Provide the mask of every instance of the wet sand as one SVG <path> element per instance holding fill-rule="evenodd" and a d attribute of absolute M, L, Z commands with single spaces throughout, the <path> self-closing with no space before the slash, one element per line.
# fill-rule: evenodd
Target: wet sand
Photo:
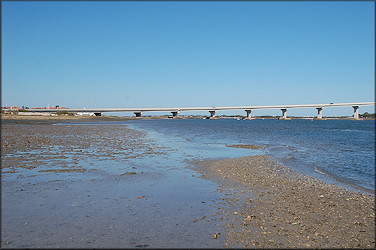
<path fill-rule="evenodd" d="M 199 184 L 203 181 L 192 176 L 192 171 L 184 168 L 184 162 L 167 165 L 172 160 L 166 160 L 173 153 L 170 148 L 161 147 L 144 132 L 131 129 L 124 125 L 117 124 L 95 125 L 69 125 L 70 122 L 122 121 L 124 118 L 90 117 L 81 118 L 69 117 L 60 118 L 53 117 L 27 118 L 2 120 L 1 133 L 2 207 L 1 244 L 2 248 L 135 248 L 153 247 L 164 248 L 217 248 L 223 245 L 223 239 L 212 240 L 212 234 L 217 232 L 215 220 L 192 222 L 206 214 L 210 214 L 213 209 L 206 201 L 216 197 L 210 193 L 211 187 L 204 188 Z M 63 125 L 52 125 L 57 122 Z"/>
<path fill-rule="evenodd" d="M 13 170 L 17 168 L 33 169 L 42 165 L 46 165 L 46 161 L 52 161 L 55 168 L 76 168 L 79 160 L 88 161 L 91 159 L 122 160 L 130 158 L 136 158 L 146 154 L 159 154 L 160 152 L 150 143 L 146 141 L 145 134 L 140 131 L 126 129 L 124 125 L 108 125 L 104 126 L 88 125 L 83 126 L 53 125 L 56 121 L 55 119 L 51 120 L 42 119 L 42 123 L 38 120 L 14 120 L 12 124 L 2 123 L 2 155 L 3 155 L 1 168 L 9 168 Z M 83 122 L 94 121 L 86 119 L 75 119 L 73 122 Z M 96 151 L 90 150 L 91 146 L 99 147 Z M 64 121 L 72 122 L 70 118 Z M 36 156 L 34 151 L 38 151 Z"/>
<path fill-rule="evenodd" d="M 229 244 L 249 248 L 255 247 L 270 248 L 375 248 L 375 202 L 374 195 L 353 192 L 297 173 L 286 167 L 277 164 L 270 160 L 268 156 L 258 155 L 233 159 L 202 161 L 196 162 L 196 169 L 203 174 L 202 178 L 206 178 L 219 183 L 217 191 L 224 194 L 221 203 L 217 204 L 218 208 L 221 212 L 219 216 L 221 220 L 225 221 L 226 240 Z"/>
<path fill-rule="evenodd" d="M 53 116 L 51 115 L 19 115 L 1 114 L 1 118 L 2 124 L 14 123 L 23 124 L 31 123 L 36 124 L 44 123 L 47 124 L 66 122 L 85 122 L 108 121 L 120 121 L 138 119 L 140 118 L 133 117 L 111 116 L 102 116 L 98 117 L 94 116 L 82 116 L 60 115 Z"/>

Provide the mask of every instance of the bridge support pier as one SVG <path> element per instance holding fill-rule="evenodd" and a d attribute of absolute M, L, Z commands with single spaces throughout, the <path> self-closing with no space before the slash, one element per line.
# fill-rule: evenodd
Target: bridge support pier
<path fill-rule="evenodd" d="M 317 119 L 323 119 L 322 113 L 322 109 L 324 108 L 316 108 L 318 112 Z"/>
<path fill-rule="evenodd" d="M 354 110 L 353 119 L 356 120 L 363 120 L 359 118 L 359 106 L 352 106 Z"/>
<path fill-rule="evenodd" d="M 177 117 L 179 112 L 177 111 L 173 111 L 171 112 L 173 117 Z"/>
<path fill-rule="evenodd" d="M 254 119 L 256 119 L 251 116 L 252 110 L 245 110 L 246 114 L 246 118 L 245 119 L 249 120 Z"/>
<path fill-rule="evenodd" d="M 291 120 L 291 118 L 287 118 L 287 109 L 281 109 L 282 113 L 282 116 L 278 119 L 281 120 Z"/>
<path fill-rule="evenodd" d="M 209 111 L 210 113 L 210 117 L 208 118 L 215 118 L 215 115 L 216 111 Z"/>
<path fill-rule="evenodd" d="M 135 117 L 141 117 L 142 113 L 143 112 L 135 112 L 133 113 L 137 116 Z"/>

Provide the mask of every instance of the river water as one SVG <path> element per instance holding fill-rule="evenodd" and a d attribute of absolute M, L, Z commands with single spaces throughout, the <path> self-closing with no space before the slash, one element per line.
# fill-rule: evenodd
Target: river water
<path fill-rule="evenodd" d="M 148 131 L 150 136 L 167 145 L 180 148 L 186 155 L 201 158 L 228 158 L 259 154 L 269 154 L 273 159 L 302 173 L 330 182 L 348 187 L 350 185 L 373 193 L 375 189 L 375 122 L 371 120 L 356 121 L 352 120 L 305 120 L 301 119 L 285 120 L 263 119 L 251 120 L 221 119 L 214 120 L 206 119 L 163 119 L 159 120 L 137 120 L 126 122 L 133 128 Z M 233 144 L 250 144 L 264 146 L 263 150 L 233 149 L 225 146 Z"/>

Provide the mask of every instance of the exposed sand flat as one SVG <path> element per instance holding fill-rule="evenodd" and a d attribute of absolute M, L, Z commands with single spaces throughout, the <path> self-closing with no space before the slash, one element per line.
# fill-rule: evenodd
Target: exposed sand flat
<path fill-rule="evenodd" d="M 259 155 L 234 159 L 203 161 L 196 164 L 197 170 L 203 174 L 203 178 L 210 179 L 219 183 L 218 191 L 224 193 L 223 204 L 217 204 L 219 211 L 220 219 L 226 221 L 225 229 L 227 242 L 241 247 L 284 248 L 290 247 L 329 248 L 375 248 L 375 200 L 373 195 L 352 192 L 297 173 L 284 166 L 279 165 L 270 160 L 268 156 Z"/>
<path fill-rule="evenodd" d="M 50 124 L 36 124 L 36 120 L 31 120 L 31 124 L 3 124 L 1 130 L 2 152 L 2 161 L 1 168 L 19 168 L 32 169 L 44 165 L 67 168 L 68 165 L 77 167 L 79 159 L 97 159 L 101 158 L 107 160 L 122 160 L 130 158 L 136 158 L 144 154 L 160 154 L 157 148 L 150 143 L 145 141 L 145 133 L 138 131 L 128 129 L 123 125 L 101 126 L 92 125 L 80 126 L 54 126 Z M 62 172 L 54 168 L 47 171 Z M 96 151 L 90 150 L 93 146 L 98 147 Z M 38 152 L 36 155 L 30 152 Z M 64 172 L 69 171 L 65 168 Z"/>

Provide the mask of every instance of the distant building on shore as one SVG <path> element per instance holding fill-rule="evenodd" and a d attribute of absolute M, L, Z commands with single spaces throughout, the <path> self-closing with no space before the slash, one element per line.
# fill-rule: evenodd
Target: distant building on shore
<path fill-rule="evenodd" d="M 81 116 L 95 116 L 94 112 L 77 112 L 76 115 Z"/>
<path fill-rule="evenodd" d="M 19 110 L 22 109 L 17 106 L 13 106 L 9 107 L 7 106 L 3 106 L 5 107 L 1 107 L 1 109 L 6 109 L 15 110 Z"/>

